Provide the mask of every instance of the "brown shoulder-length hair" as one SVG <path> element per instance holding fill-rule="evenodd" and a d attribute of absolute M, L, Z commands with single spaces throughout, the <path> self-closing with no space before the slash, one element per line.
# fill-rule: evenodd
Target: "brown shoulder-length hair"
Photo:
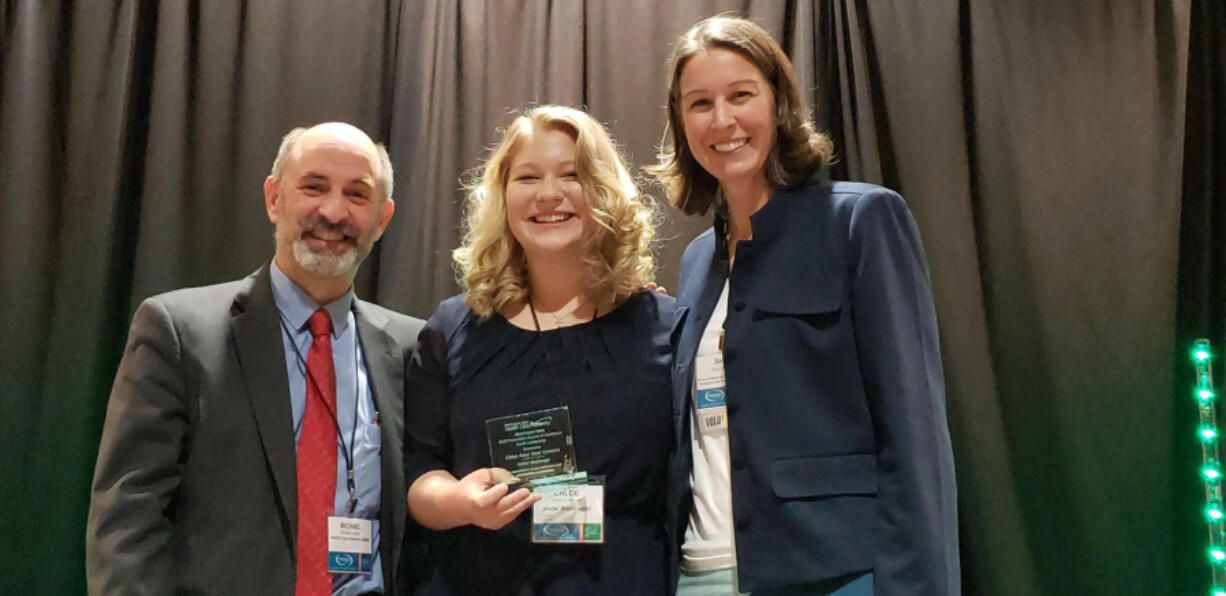
<path fill-rule="evenodd" d="M 658 156 L 658 163 L 646 169 L 665 186 L 670 203 L 686 214 L 705 214 L 714 203 L 719 211 L 724 210 L 717 180 L 698 163 L 690 151 L 685 133 L 681 102 L 680 75 L 690 58 L 713 47 L 736 52 L 756 67 L 773 88 L 776 106 L 775 143 L 764 165 L 767 181 L 775 188 L 788 188 L 803 184 L 830 162 L 834 153 L 830 138 L 819 132 L 805 111 L 798 91 L 792 64 L 777 42 L 761 27 L 749 20 L 728 14 L 722 14 L 699 22 L 677 40 L 670 64 L 667 106 L 669 135 L 667 131 Z"/>

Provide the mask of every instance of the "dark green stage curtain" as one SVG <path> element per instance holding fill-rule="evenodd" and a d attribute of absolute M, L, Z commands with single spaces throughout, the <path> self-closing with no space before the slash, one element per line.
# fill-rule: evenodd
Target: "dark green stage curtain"
<path fill-rule="evenodd" d="M 352 121 L 389 146 L 396 172 L 397 215 L 357 281 L 360 295 L 421 317 L 457 288 L 448 253 L 459 241 L 460 184 L 517 109 L 539 101 L 584 106 L 607 124 L 635 165 L 651 163 L 663 135 L 665 64 L 672 40 L 700 18 L 728 10 L 746 14 L 774 33 L 792 57 L 815 118 L 836 140 L 835 176 L 885 184 L 907 196 L 924 236 L 940 322 L 959 485 L 964 591 L 969 594 L 1198 594 L 1207 587 L 1192 405 L 1186 400 L 1185 343 L 1207 334 L 1223 349 L 1224 127 L 1226 18 L 1220 0 L 1117 1 L 885 0 L 360 0 L 176 0 L 0 0 L 0 444 L 0 584 L 22 593 L 72 594 L 83 592 L 82 543 L 91 474 L 107 395 L 133 309 L 158 291 L 243 277 L 272 256 L 272 242 L 260 191 L 282 134 L 294 126 L 329 120 Z M 660 231 L 660 282 L 673 288 L 680 252 L 708 221 L 669 213 Z"/>

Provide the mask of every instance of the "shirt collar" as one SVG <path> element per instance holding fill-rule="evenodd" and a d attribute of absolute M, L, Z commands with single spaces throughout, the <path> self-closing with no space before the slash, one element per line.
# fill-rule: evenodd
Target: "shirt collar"
<path fill-rule="evenodd" d="M 306 328 L 309 317 L 321 307 L 307 293 L 280 270 L 274 257 L 270 267 L 270 274 L 274 303 L 292 329 L 299 331 Z M 345 295 L 322 307 L 328 312 L 332 322 L 333 337 L 338 338 L 345 332 L 349 323 L 348 315 L 354 300 L 354 293 L 352 287 Z"/>

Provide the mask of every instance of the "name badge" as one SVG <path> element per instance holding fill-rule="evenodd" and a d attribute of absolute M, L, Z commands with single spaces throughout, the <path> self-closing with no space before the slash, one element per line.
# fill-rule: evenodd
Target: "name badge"
<path fill-rule="evenodd" d="M 725 372 L 722 351 L 717 348 L 709 351 L 700 348 L 695 360 L 695 404 L 697 425 L 700 431 L 705 433 L 727 429 Z"/>
<path fill-rule="evenodd" d="M 373 564 L 372 520 L 333 516 L 328 518 L 328 572 L 335 574 L 371 573 Z"/>
<path fill-rule="evenodd" d="M 604 491 L 603 478 L 589 477 L 584 484 L 558 484 L 535 487 L 533 491 L 541 495 L 542 499 L 533 505 L 532 542 L 548 544 L 600 544 L 604 542 L 603 505 Z"/>

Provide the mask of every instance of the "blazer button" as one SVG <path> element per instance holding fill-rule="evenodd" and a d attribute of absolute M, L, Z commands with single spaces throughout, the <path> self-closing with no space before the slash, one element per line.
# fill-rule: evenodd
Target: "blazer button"
<path fill-rule="evenodd" d="M 734 310 L 738 312 L 740 312 L 744 310 L 746 306 L 746 305 L 744 301 L 737 301 L 734 305 Z"/>
<path fill-rule="evenodd" d="M 732 468 L 739 471 L 744 469 L 744 458 L 738 455 L 733 455 L 731 458 L 731 462 Z"/>
<path fill-rule="evenodd" d="M 746 517 L 738 517 L 735 521 L 735 527 L 739 530 L 743 530 L 747 529 L 750 525 L 750 520 Z"/>

